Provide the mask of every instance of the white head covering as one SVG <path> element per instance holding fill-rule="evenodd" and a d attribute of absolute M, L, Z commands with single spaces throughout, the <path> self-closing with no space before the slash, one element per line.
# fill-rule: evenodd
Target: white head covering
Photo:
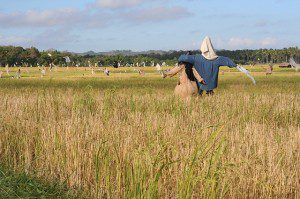
<path fill-rule="evenodd" d="M 200 51 L 201 49 L 202 54 L 205 58 L 209 60 L 213 60 L 217 58 L 218 58 L 218 57 L 211 42 L 211 39 L 207 36 L 206 36 L 202 43 L 201 47 Z"/>

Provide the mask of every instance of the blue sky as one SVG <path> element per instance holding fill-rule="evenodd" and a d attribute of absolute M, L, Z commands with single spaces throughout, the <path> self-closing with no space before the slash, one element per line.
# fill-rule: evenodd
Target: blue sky
<path fill-rule="evenodd" d="M 135 51 L 148 50 L 161 50 L 198 49 L 203 38 L 207 35 L 211 37 L 215 47 L 219 49 L 237 49 L 280 48 L 294 46 L 300 46 L 300 0 L 294 0 L 84 0 L 53 0 L 49 1 L 39 0 L 0 0 L 0 45 L 20 45 L 24 47 L 34 46 L 43 50 L 52 48 L 77 52 L 82 52 L 90 50 L 99 51 L 104 51 L 130 49 Z"/>

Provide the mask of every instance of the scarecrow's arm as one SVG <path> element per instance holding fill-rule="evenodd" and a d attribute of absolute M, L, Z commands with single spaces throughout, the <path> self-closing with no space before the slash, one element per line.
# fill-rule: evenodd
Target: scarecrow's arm
<path fill-rule="evenodd" d="M 237 66 L 232 60 L 226 57 L 224 57 L 220 56 L 218 60 L 219 62 L 219 66 L 227 66 L 231 68 L 233 68 Z"/>
<path fill-rule="evenodd" d="M 166 76 L 172 77 L 179 73 L 185 66 L 184 64 L 180 64 L 180 65 L 175 67 L 168 71 L 164 72 L 164 77 L 168 77 Z"/>
<path fill-rule="evenodd" d="M 203 83 L 205 84 L 204 80 L 199 74 L 196 70 L 195 68 L 192 68 L 193 73 L 198 82 Z"/>
<path fill-rule="evenodd" d="M 181 62 L 189 63 L 193 65 L 194 65 L 195 61 L 195 56 L 193 55 L 181 55 L 178 60 L 179 64 Z"/>

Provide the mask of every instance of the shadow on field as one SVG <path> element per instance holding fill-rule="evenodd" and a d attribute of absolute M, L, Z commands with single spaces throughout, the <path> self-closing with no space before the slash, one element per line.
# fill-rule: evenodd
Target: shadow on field
<path fill-rule="evenodd" d="M 95 89 L 120 89 L 129 88 L 133 89 L 138 88 L 146 88 L 144 87 L 150 88 L 157 89 L 169 87 L 171 90 L 175 87 L 177 79 L 166 79 L 154 78 L 144 79 L 136 78 L 138 79 L 133 78 L 129 79 L 116 79 L 106 80 L 108 79 L 102 80 L 96 79 L 90 78 L 92 79 L 85 79 L 59 80 L 45 79 L 47 80 L 33 79 L 20 79 L 22 80 L 14 79 L 2 79 L 0 82 L 0 86 L 3 88 L 11 88 L 15 89 L 22 88 L 35 88 L 33 89 L 42 88 L 46 89 L 51 88 L 66 89 L 70 88 L 77 89 L 81 89 L 90 86 Z"/>
<path fill-rule="evenodd" d="M 0 166 L 0 198 L 78 198 L 79 195 L 75 194 L 72 190 L 67 189 L 66 187 L 56 183 L 48 183 L 36 178 L 28 176 L 24 173 L 16 173 L 3 168 L 4 167 Z"/>

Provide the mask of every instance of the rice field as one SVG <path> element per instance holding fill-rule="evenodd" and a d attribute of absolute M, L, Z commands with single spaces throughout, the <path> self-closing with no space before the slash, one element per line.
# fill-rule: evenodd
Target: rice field
<path fill-rule="evenodd" d="M 102 71 L 95 70 L 95 75 L 87 68 L 60 68 L 46 71 L 46 75 L 42 77 L 39 68 L 21 68 L 22 79 L 11 78 L 18 68 L 11 68 L 9 76 L 2 67 L 3 74 L 0 80 L 0 153 L 1 165 L 8 167 L 17 172 L 23 172 L 43 179 L 48 182 L 58 182 L 66 184 L 71 189 L 83 191 L 87 198 L 299 198 L 300 194 L 300 73 L 292 69 L 280 69 L 276 66 L 273 75 L 266 76 L 264 68 L 256 67 L 248 67 L 257 81 L 257 86 L 252 85 L 249 79 L 234 69 L 222 68 L 223 73 L 219 77 L 219 86 L 214 96 L 195 97 L 188 103 L 173 96 L 173 91 L 177 82 L 177 78 L 162 79 L 153 68 L 145 68 L 145 77 L 140 76 L 133 68 L 111 69 L 111 76 L 105 76 Z"/>

